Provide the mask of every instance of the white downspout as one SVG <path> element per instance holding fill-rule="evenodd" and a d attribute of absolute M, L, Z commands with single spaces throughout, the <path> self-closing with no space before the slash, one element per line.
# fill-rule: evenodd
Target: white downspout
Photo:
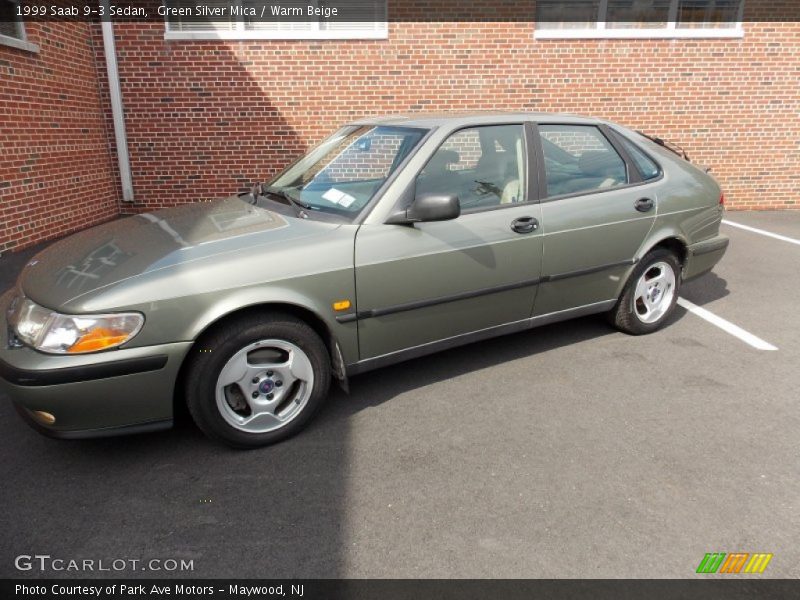
<path fill-rule="evenodd" d="M 124 113 L 115 46 L 113 26 L 110 18 L 103 18 L 101 25 L 102 27 L 104 51 L 106 64 L 115 138 L 123 201 L 128 202 L 133 202 L 134 198 L 126 131 L 124 117 Z M 108 15 L 108 0 L 104 0 L 103 4 Z"/>

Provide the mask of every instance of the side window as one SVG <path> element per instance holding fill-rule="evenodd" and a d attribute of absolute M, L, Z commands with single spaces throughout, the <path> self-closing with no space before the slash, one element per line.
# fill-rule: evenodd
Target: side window
<path fill-rule="evenodd" d="M 463 211 L 478 210 L 506 204 L 524 202 L 526 198 L 526 161 L 524 129 L 522 125 L 500 125 L 464 129 L 454 133 L 439 147 L 416 179 L 416 194 L 454 194 L 458 196 Z"/>
<path fill-rule="evenodd" d="M 622 135 L 616 135 L 635 164 L 641 175 L 644 181 L 656 178 L 660 174 L 660 170 L 657 164 L 646 155 L 638 146 Z"/>
<path fill-rule="evenodd" d="M 598 128 L 594 126 L 574 125 L 539 125 L 544 156 L 548 197 L 607 189 L 626 184 L 628 180 L 625 162 Z"/>
<path fill-rule="evenodd" d="M 458 171 L 466 171 L 475 169 L 482 154 L 480 143 L 480 138 L 477 129 L 465 129 L 454 134 L 443 143 L 439 150 L 444 152 L 451 151 L 457 155 L 457 160 L 451 164 L 451 170 Z"/>

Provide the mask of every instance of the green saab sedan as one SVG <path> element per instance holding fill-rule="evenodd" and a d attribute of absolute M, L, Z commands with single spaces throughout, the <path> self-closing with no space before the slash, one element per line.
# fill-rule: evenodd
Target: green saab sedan
<path fill-rule="evenodd" d="M 238 196 L 132 216 L 79 233 L 50 246 L 26 264 L 15 287 L 0 299 L 0 391 L 8 395 L 24 419 L 44 434 L 68 438 L 148 431 L 170 427 L 176 403 L 185 402 L 197 425 L 210 437 L 237 447 L 253 447 L 279 441 L 300 431 L 321 407 L 335 378 L 346 388 L 349 376 L 458 345 L 593 313 L 605 313 L 616 328 L 633 335 L 653 332 L 665 323 L 675 307 L 681 282 L 709 271 L 723 256 L 729 240 L 718 232 L 725 204 L 718 184 L 668 143 L 601 120 L 562 115 L 485 113 L 462 115 L 418 115 L 365 119 L 344 127 L 270 181 Z"/>

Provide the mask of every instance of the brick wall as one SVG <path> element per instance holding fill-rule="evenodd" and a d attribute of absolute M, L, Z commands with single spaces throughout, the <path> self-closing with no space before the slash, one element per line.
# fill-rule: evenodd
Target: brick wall
<path fill-rule="evenodd" d="M 39 54 L 0 45 L 0 252 L 15 249 L 81 229 L 114 217 L 119 212 L 115 169 L 108 152 L 109 139 L 99 93 L 96 61 L 88 23 L 29 23 L 26 28 L 29 40 L 40 47 Z"/>
<path fill-rule="evenodd" d="M 696 164 L 710 165 L 724 187 L 729 208 L 796 208 L 796 184 L 800 179 L 800 96 L 797 89 L 800 64 L 800 23 L 745 23 L 744 39 L 696 40 L 534 40 L 532 23 L 391 23 L 388 40 L 359 41 L 166 42 L 160 23 L 117 25 L 118 49 L 126 108 L 138 210 L 210 198 L 244 189 L 257 178 L 266 179 L 292 158 L 348 120 L 375 113 L 438 110 L 499 109 L 570 112 L 599 116 L 674 140 L 684 146 Z"/>
<path fill-rule="evenodd" d="M 796 182 L 800 180 L 800 93 L 800 23 L 744 23 L 744 39 L 600 40 L 534 40 L 532 23 L 391 23 L 387 40 L 203 42 L 165 41 L 163 22 L 115 24 L 136 202 L 121 209 L 130 212 L 213 198 L 245 189 L 256 179 L 264 180 L 344 122 L 369 114 L 416 111 L 490 109 L 572 112 L 602 117 L 675 140 L 686 148 L 695 163 L 709 165 L 724 187 L 730 209 L 796 208 Z M 74 24 L 29 25 L 30 39 L 43 47 L 38 56 L 0 46 L 0 187 L 0 249 L 18 247 L 110 218 L 117 212 L 119 193 L 110 134 L 111 120 L 98 26 Z"/>

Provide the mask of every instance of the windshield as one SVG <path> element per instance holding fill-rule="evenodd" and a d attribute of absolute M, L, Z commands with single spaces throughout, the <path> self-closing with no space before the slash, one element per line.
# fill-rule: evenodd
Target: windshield
<path fill-rule="evenodd" d="M 414 128 L 367 125 L 346 127 L 334 134 L 271 181 L 267 190 L 290 197 L 310 213 L 316 211 L 336 214 L 352 219 L 364 208 L 379 188 L 418 144 L 428 130 Z"/>

